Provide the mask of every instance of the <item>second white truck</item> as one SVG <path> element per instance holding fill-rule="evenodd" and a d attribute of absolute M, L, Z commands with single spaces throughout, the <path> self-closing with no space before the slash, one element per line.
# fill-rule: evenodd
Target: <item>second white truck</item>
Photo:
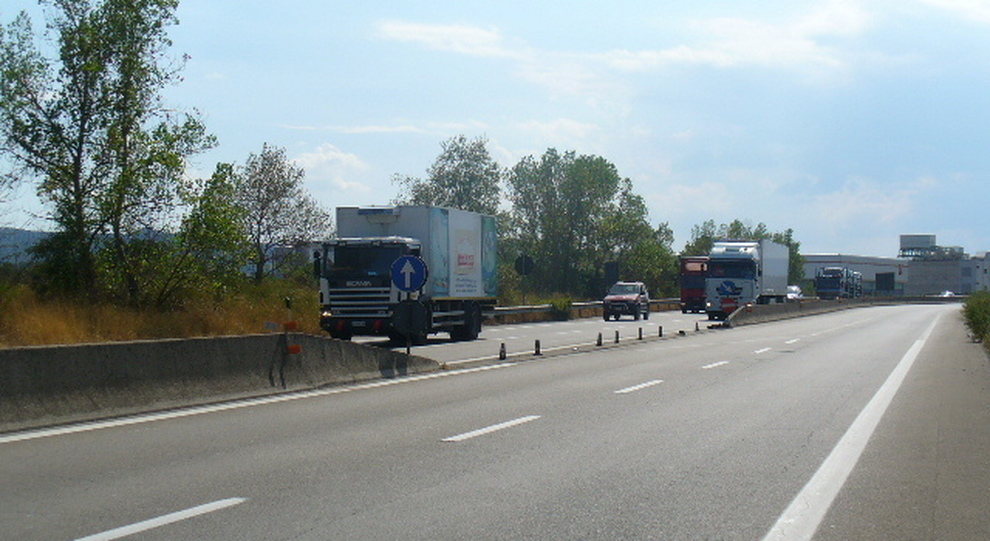
<path fill-rule="evenodd" d="M 705 284 L 706 312 L 710 320 L 725 320 L 735 310 L 748 304 L 767 304 L 773 302 L 786 302 L 789 265 L 789 250 L 787 246 L 763 239 L 758 241 L 742 240 L 727 240 L 714 242 L 709 256 L 708 271 Z"/>

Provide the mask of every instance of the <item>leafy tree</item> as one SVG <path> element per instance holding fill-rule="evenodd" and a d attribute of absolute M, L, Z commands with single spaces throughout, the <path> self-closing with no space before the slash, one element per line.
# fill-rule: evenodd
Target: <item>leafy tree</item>
<path fill-rule="evenodd" d="M 395 204 L 430 205 L 442 206 L 493 215 L 497 213 L 500 200 L 500 184 L 502 169 L 491 156 L 487 148 L 487 139 L 480 137 L 470 141 L 462 134 L 441 143 L 442 151 L 428 171 L 427 180 L 393 175 L 393 182 L 401 185 L 404 193 L 395 200 Z"/>
<path fill-rule="evenodd" d="M 243 226 L 244 210 L 236 203 L 237 175 L 234 165 L 222 163 L 217 165 L 215 172 L 194 195 L 189 197 L 192 209 L 184 218 L 176 237 L 168 271 L 162 275 L 155 304 L 165 306 L 191 296 L 211 296 L 218 301 L 241 280 L 243 263 L 249 258 L 248 244 Z"/>
<path fill-rule="evenodd" d="M 651 286 L 662 288 L 662 271 L 652 274 L 656 269 L 672 268 L 669 228 L 664 225 L 654 231 L 648 224 L 645 200 L 633 193 L 631 182 L 620 177 L 614 165 L 601 157 L 559 152 L 551 147 L 538 159 L 531 156 L 522 159 L 506 176 L 512 205 L 512 231 L 518 238 L 518 248 L 533 256 L 537 263 L 533 279 L 546 291 L 594 297 L 600 295 L 604 282 L 604 263 L 615 261 L 628 270 L 629 277 L 651 282 Z"/>
<path fill-rule="evenodd" d="M 677 291 L 678 265 L 676 255 L 672 252 L 673 233 L 667 223 L 661 223 L 654 230 L 648 222 L 648 209 L 642 196 L 633 193 L 631 181 L 624 179 L 616 207 L 621 210 L 606 218 L 603 229 L 603 252 L 607 253 L 609 260 L 619 263 L 620 279 L 642 281 L 648 285 L 654 296 L 674 296 Z"/>
<path fill-rule="evenodd" d="M 329 235 L 331 224 L 330 214 L 311 197 L 303 185 L 305 170 L 288 160 L 285 150 L 265 144 L 260 154 L 251 154 L 248 159 L 239 178 L 235 199 L 244 211 L 244 226 L 251 249 L 250 263 L 255 282 L 260 282 L 266 277 L 278 272 L 288 260 L 275 255 L 276 248 L 290 246 L 295 247 Z"/>
<path fill-rule="evenodd" d="M 680 255 L 689 256 L 706 256 L 710 253 L 713 243 L 718 238 L 717 227 L 714 220 L 708 220 L 700 225 L 696 225 L 692 227 L 691 239 L 685 246 Z"/>
<path fill-rule="evenodd" d="M 180 192 L 185 159 L 215 143 L 196 116 L 177 114 L 166 109 L 159 95 L 165 87 L 178 82 L 180 66 L 165 57 L 170 44 L 166 29 L 175 23 L 176 0 L 106 0 L 97 4 L 84 0 L 50 0 L 47 15 L 56 57 L 47 59 L 35 46 L 30 18 L 22 13 L 0 33 L 0 151 L 15 164 L 16 174 L 38 179 L 38 194 L 51 208 L 50 216 L 59 231 L 38 253 L 49 259 L 44 267 L 57 272 L 49 277 L 65 290 L 86 293 L 121 283 L 121 294 L 134 303 L 140 299 L 139 269 L 145 266 L 147 239 L 141 232 L 161 229 Z M 98 266 L 97 253 L 102 249 L 107 264 Z M 112 273 L 101 283 L 100 268 Z"/>

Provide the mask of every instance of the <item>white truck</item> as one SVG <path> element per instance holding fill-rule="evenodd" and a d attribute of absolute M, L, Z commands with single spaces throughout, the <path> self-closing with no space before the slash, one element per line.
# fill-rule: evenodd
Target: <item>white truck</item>
<path fill-rule="evenodd" d="M 763 239 L 758 241 L 738 240 L 718 241 L 714 243 L 709 256 L 708 271 L 705 284 L 706 312 L 710 320 L 724 320 L 736 309 L 752 303 L 763 304 L 774 302 L 785 302 L 788 288 L 789 250 L 787 246 Z"/>
<path fill-rule="evenodd" d="M 394 342 L 424 343 L 428 334 L 446 331 L 455 339 L 472 340 L 478 338 L 485 315 L 495 309 L 498 283 L 496 219 L 492 216 L 435 206 L 391 206 L 387 207 L 340 207 L 336 209 L 337 237 L 322 244 L 322 252 L 317 250 L 314 265 L 320 283 L 321 327 L 333 337 L 346 340 L 356 335 L 386 335 Z M 410 274 L 403 274 L 406 284 L 393 280 L 395 261 L 417 256 L 425 266 L 421 287 L 409 291 Z M 402 272 L 412 272 L 407 266 Z"/>

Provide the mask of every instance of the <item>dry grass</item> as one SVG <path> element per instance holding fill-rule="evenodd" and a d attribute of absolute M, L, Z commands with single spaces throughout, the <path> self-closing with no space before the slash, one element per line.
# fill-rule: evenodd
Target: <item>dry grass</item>
<path fill-rule="evenodd" d="M 199 303 L 191 309 L 163 312 L 131 309 L 107 304 L 85 304 L 62 301 L 47 301 L 37 298 L 28 287 L 19 286 L 7 291 L 0 300 L 0 347 L 87 343 L 130 340 L 252 334 L 279 329 L 290 317 L 297 321 L 300 331 L 315 334 L 321 333 L 318 321 L 317 292 L 298 288 L 291 290 L 271 286 L 243 292 L 219 302 Z M 293 298 L 293 309 L 291 313 L 285 306 L 284 297 Z"/>

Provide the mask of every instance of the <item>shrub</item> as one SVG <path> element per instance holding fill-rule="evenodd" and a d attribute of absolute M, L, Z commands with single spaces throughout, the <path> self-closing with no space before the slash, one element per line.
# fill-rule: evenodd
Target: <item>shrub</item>
<path fill-rule="evenodd" d="M 568 297 L 556 297 L 550 300 L 551 308 L 551 316 L 554 321 L 565 321 L 571 319 L 571 312 L 572 300 Z"/>
<path fill-rule="evenodd" d="M 976 338 L 982 341 L 986 344 L 990 335 L 990 293 L 983 291 L 971 295 L 963 307 L 964 314 L 967 324 Z"/>

